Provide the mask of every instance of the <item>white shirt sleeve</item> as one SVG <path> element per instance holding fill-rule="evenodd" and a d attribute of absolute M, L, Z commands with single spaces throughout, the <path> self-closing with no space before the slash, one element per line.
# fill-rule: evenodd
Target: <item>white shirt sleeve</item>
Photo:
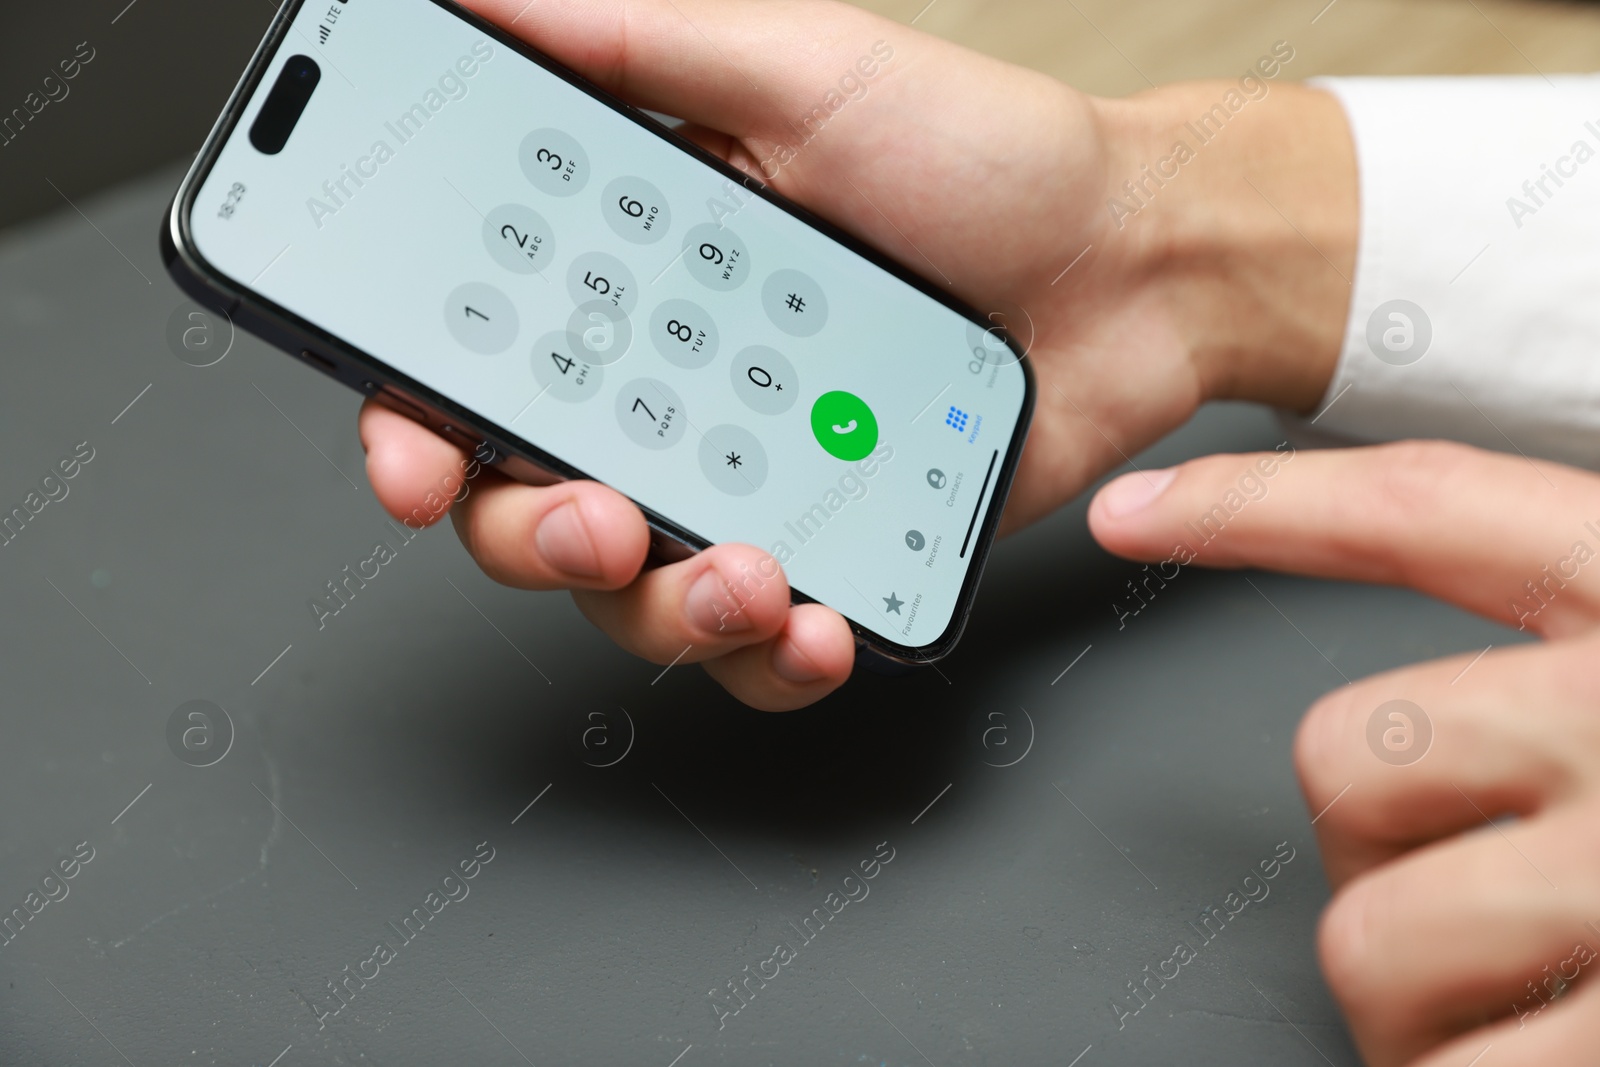
<path fill-rule="evenodd" d="M 1600 75 L 1551 77 L 1333 78 L 1315 83 L 1341 100 L 1353 130 L 1360 177 L 1361 223 L 1350 315 L 1337 370 L 1310 429 L 1365 441 L 1436 436 L 1600 469 Z"/>

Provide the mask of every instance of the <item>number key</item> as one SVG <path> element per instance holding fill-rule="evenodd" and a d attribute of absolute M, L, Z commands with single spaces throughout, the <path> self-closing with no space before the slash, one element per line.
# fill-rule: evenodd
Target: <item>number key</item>
<path fill-rule="evenodd" d="M 798 375 L 792 362 L 775 349 L 759 345 L 747 347 L 739 352 L 730 366 L 730 378 L 734 391 L 747 406 L 761 414 L 776 415 L 786 412 L 794 405 L 798 392 Z"/>
<path fill-rule="evenodd" d="M 569 294 L 577 305 L 597 300 L 604 301 L 630 315 L 638 303 L 638 287 L 630 270 L 617 257 L 601 252 L 587 252 L 576 257 L 568 272 L 567 282 Z"/>
<path fill-rule="evenodd" d="M 586 362 L 572 350 L 567 333 L 561 330 L 543 335 L 534 346 L 531 356 L 531 366 L 535 380 L 555 399 L 565 402 L 579 402 L 590 399 L 599 393 L 603 380 L 602 366 Z"/>
<path fill-rule="evenodd" d="M 681 257 L 691 275 L 709 288 L 719 291 L 731 291 L 746 282 L 751 270 L 750 254 L 743 241 L 730 230 L 710 223 L 702 223 L 692 228 L 686 233 Z"/>
<path fill-rule="evenodd" d="M 651 450 L 665 450 L 682 439 L 687 430 L 688 420 L 682 400 L 666 383 L 650 378 L 639 378 L 624 385 L 618 394 L 615 406 L 615 415 L 625 434 L 636 443 Z"/>
<path fill-rule="evenodd" d="M 471 282 L 459 286 L 451 292 L 445 303 L 444 313 L 447 329 L 455 340 L 470 351 L 486 355 L 496 354 L 510 347 L 516 337 L 519 326 L 516 310 L 504 293 L 486 283 Z"/>
<path fill-rule="evenodd" d="M 651 315 L 649 327 L 650 337 L 656 348 L 667 361 L 685 369 L 695 369 L 705 366 L 715 358 L 720 342 L 719 332 L 709 313 L 692 301 L 681 299 L 670 299 L 658 306 Z"/>
<path fill-rule="evenodd" d="M 656 186 L 642 178 L 628 176 L 615 179 L 607 185 L 601 199 L 602 212 L 607 223 L 614 232 L 630 243 L 643 245 L 656 243 L 664 237 L 671 224 L 671 211 L 664 196 Z"/>
<path fill-rule="evenodd" d="M 520 204 L 508 203 L 495 208 L 485 217 L 482 229 L 483 243 L 493 259 L 503 267 L 518 274 L 535 274 L 553 261 L 555 255 L 553 234 L 549 224 L 542 215 Z"/>
<path fill-rule="evenodd" d="M 573 196 L 584 188 L 590 176 L 590 168 L 586 153 L 576 140 L 563 131 L 547 128 L 528 134 L 521 143 L 519 150 L 519 161 L 525 176 L 535 187 L 548 194 L 560 197 Z"/>

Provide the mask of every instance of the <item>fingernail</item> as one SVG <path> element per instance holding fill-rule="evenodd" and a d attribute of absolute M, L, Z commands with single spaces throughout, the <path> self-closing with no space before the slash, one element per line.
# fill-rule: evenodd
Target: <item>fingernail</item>
<path fill-rule="evenodd" d="M 796 645 L 789 637 L 783 637 L 775 644 L 771 658 L 772 667 L 778 676 L 792 684 L 800 685 L 809 684 L 821 680 L 825 675 Z"/>
<path fill-rule="evenodd" d="M 548 564 L 565 575 L 580 578 L 595 578 L 601 576 L 601 568 L 596 547 L 575 501 L 567 501 L 548 513 L 539 523 L 534 534 L 535 546 Z"/>
<path fill-rule="evenodd" d="M 751 622 L 741 603 L 735 598 L 728 584 L 715 568 L 707 569 L 691 586 L 686 597 L 686 609 L 692 621 L 701 631 L 711 634 L 728 634 L 748 629 Z"/>
<path fill-rule="evenodd" d="M 1102 508 L 1110 517 L 1121 518 L 1145 508 L 1165 491 L 1177 474 L 1175 467 L 1166 469 L 1131 473 L 1117 478 L 1102 489 L 1099 495 Z"/>

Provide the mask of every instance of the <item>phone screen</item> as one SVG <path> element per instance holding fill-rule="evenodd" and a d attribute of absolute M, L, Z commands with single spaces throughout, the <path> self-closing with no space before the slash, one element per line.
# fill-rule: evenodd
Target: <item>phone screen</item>
<path fill-rule="evenodd" d="M 938 643 L 952 625 L 1029 398 L 1019 358 L 1000 337 L 704 163 L 646 125 L 505 45 L 436 0 L 310 2 L 296 14 L 200 186 L 189 218 L 192 244 L 212 270 L 401 372 L 516 438 L 626 495 L 707 542 L 748 542 L 771 552 L 795 588 L 888 642 L 914 650 Z M 309 83 L 309 98 L 283 145 L 261 144 L 261 108 L 281 78 Z"/>

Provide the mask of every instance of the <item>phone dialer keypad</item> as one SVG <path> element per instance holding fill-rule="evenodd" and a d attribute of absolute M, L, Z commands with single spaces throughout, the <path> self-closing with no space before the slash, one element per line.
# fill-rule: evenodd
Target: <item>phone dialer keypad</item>
<path fill-rule="evenodd" d="M 456 287 L 447 297 L 443 311 L 447 328 L 456 341 L 470 351 L 485 355 L 497 354 L 509 348 L 515 340 L 519 329 L 518 315 L 511 301 L 502 291 L 487 283 L 469 282 Z"/>
<path fill-rule="evenodd" d="M 649 335 L 657 351 L 669 362 L 681 368 L 691 370 L 704 367 L 714 359 L 720 345 L 720 334 L 709 313 L 696 303 L 685 299 L 668 299 L 652 312 L 649 323 Z"/>
<path fill-rule="evenodd" d="M 573 348 L 565 331 L 552 331 L 539 339 L 531 353 L 531 365 L 534 376 L 543 391 L 556 400 L 571 403 L 586 401 L 598 394 L 603 383 L 603 366 L 583 361 Z"/>
<path fill-rule="evenodd" d="M 744 284 L 751 272 L 751 256 L 743 241 L 729 229 L 710 223 L 702 223 L 688 230 L 684 239 L 682 258 L 690 273 L 697 281 L 711 289 L 724 292 L 733 290 Z"/>
<path fill-rule="evenodd" d="M 509 203 L 492 209 L 485 218 L 482 231 L 483 242 L 491 257 L 502 266 L 515 273 L 529 275 L 538 273 L 554 260 L 555 253 L 553 232 L 547 220 L 537 212 L 521 204 Z"/>
<path fill-rule="evenodd" d="M 779 415 L 788 411 L 794 404 L 799 393 L 797 372 L 791 361 L 777 350 L 766 346 L 748 346 L 739 352 L 730 365 L 730 378 L 734 391 L 744 403 L 756 412 L 767 415 Z"/>
<path fill-rule="evenodd" d="M 629 352 L 633 339 L 633 325 L 626 312 L 605 300 L 592 300 L 581 304 L 569 315 L 566 332 L 568 346 L 574 354 L 597 366 L 605 366 L 617 363 Z"/>
<path fill-rule="evenodd" d="M 567 288 L 574 303 L 580 304 L 597 300 L 608 302 L 630 315 L 634 311 L 638 300 L 638 289 L 631 271 L 620 259 L 607 253 L 599 252 L 586 252 L 576 257 L 568 271 Z"/>
<path fill-rule="evenodd" d="M 662 381 L 651 378 L 637 378 L 625 384 L 616 396 L 615 413 L 618 422 L 625 434 L 637 444 L 653 450 L 664 450 L 678 443 L 683 437 L 688 427 L 688 420 L 683 402 L 673 389 Z"/>
<path fill-rule="evenodd" d="M 561 403 L 583 403 L 605 390 L 606 368 L 616 365 L 631 350 L 641 288 L 627 262 L 610 253 L 594 250 L 575 255 L 565 273 L 566 290 L 573 304 L 564 329 L 544 333 L 529 351 L 530 368 L 541 394 Z M 653 376 L 629 379 L 615 394 L 614 416 L 625 437 L 641 447 L 664 452 L 681 442 L 691 429 L 685 403 L 671 385 Z M 484 220 L 482 242 L 491 259 L 506 270 L 523 275 L 543 272 L 557 262 L 556 235 L 548 219 L 529 205 L 512 202 L 495 207 Z M 697 459 L 703 475 L 715 489 L 734 498 L 755 494 L 768 480 L 771 462 L 759 436 L 742 426 L 726 422 L 698 434 Z M 695 300 L 673 297 L 654 306 L 646 325 L 654 352 L 672 366 L 693 372 L 717 360 L 723 339 L 711 311 Z M 452 291 L 445 311 L 451 334 L 468 350 L 491 355 L 512 346 L 519 330 L 516 309 L 506 295 L 491 285 L 474 281 Z M 665 240 L 673 225 L 671 205 L 657 185 L 638 175 L 618 175 L 604 184 L 599 211 L 612 232 L 629 245 L 650 246 Z M 544 128 L 524 136 L 517 153 L 521 169 L 533 188 L 554 197 L 571 198 L 584 190 L 593 176 L 588 155 L 576 139 L 560 129 Z M 779 351 L 763 344 L 743 347 L 729 365 L 730 384 L 742 403 L 761 416 L 779 416 L 791 411 L 799 397 L 799 375 L 793 363 Z M 684 233 L 679 258 L 695 281 L 718 294 L 738 290 L 753 274 L 749 248 L 735 231 L 715 223 L 700 223 Z M 779 269 L 767 277 L 759 294 L 767 318 L 783 333 L 802 338 L 814 336 L 827 325 L 827 295 L 815 279 L 799 270 Z"/>
<path fill-rule="evenodd" d="M 575 139 L 565 132 L 547 127 L 529 134 L 520 142 L 519 161 L 524 174 L 531 184 L 545 193 L 560 197 L 569 197 L 578 193 L 587 185 L 590 175 L 590 165 L 586 153 Z"/>
<path fill-rule="evenodd" d="M 768 318 L 781 331 L 797 337 L 811 337 L 825 326 L 828 316 L 828 302 L 820 285 L 809 275 L 794 269 L 781 269 L 771 274 L 762 285 L 762 304 Z"/>
<path fill-rule="evenodd" d="M 606 187 L 601 198 L 602 213 L 609 227 L 625 241 L 640 245 L 654 244 L 664 238 L 671 224 L 671 211 L 665 197 L 656 186 L 642 177 L 626 176 L 612 180 Z"/>
<path fill-rule="evenodd" d="M 731 423 L 713 427 L 705 432 L 698 447 L 698 460 L 705 477 L 717 489 L 732 496 L 747 496 L 759 490 L 767 479 L 769 467 L 766 453 L 757 437 L 746 429 Z"/>

